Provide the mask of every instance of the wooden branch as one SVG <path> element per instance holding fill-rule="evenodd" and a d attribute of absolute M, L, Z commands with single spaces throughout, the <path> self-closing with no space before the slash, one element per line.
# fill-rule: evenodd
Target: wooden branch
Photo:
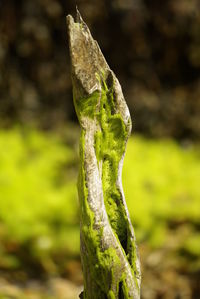
<path fill-rule="evenodd" d="M 131 121 L 129 111 L 125 102 L 120 85 L 115 75 L 108 65 L 97 43 L 92 37 L 87 26 L 77 10 L 76 23 L 71 15 L 67 16 L 67 21 L 71 62 L 74 104 L 81 128 L 80 151 L 80 170 L 78 182 L 78 188 L 80 204 L 80 222 L 81 256 L 84 278 L 84 291 L 81 297 L 87 299 L 114 299 L 131 298 L 136 299 L 140 298 L 140 268 L 136 245 L 134 232 L 125 200 L 121 181 L 122 167 L 127 140 L 131 131 Z"/>

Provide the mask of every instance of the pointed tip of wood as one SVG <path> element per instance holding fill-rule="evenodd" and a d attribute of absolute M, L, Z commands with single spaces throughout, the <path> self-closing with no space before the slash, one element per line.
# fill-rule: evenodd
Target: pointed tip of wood
<path fill-rule="evenodd" d="M 67 29 L 68 28 L 69 30 L 70 23 L 75 20 L 73 18 L 70 14 L 66 16 Z"/>
<path fill-rule="evenodd" d="M 76 6 L 76 14 L 75 18 L 71 17 L 73 16 L 71 15 L 70 14 L 66 16 L 67 22 L 71 19 L 72 20 L 76 23 L 83 24 L 85 24 L 85 22 L 84 22 L 79 10 L 77 4 Z"/>
<path fill-rule="evenodd" d="M 78 23 L 82 23 L 83 21 L 82 17 L 80 13 L 77 5 L 76 6 L 76 22 Z"/>
<path fill-rule="evenodd" d="M 86 31 L 90 31 L 89 30 L 86 23 L 84 22 L 80 12 L 77 5 L 76 6 L 76 14 L 75 18 L 71 15 L 70 14 L 66 16 L 66 21 L 69 28 L 70 24 L 76 23 L 77 24 L 82 25 L 81 29 Z"/>
<path fill-rule="evenodd" d="M 91 94 L 95 90 L 100 90 L 101 88 L 99 81 L 97 78 L 96 74 L 101 75 L 103 71 L 106 75 L 109 68 L 97 43 L 93 38 L 87 25 L 83 20 L 81 14 L 76 6 L 76 15 L 75 19 L 70 15 L 67 16 L 67 25 L 70 51 L 72 71 L 73 78 L 78 82 L 79 86 L 79 92 L 82 87 L 82 93 L 87 94 Z"/>

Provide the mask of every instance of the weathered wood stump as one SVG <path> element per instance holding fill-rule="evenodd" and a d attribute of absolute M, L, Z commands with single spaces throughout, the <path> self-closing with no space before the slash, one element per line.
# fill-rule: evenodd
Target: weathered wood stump
<path fill-rule="evenodd" d="M 92 37 L 87 26 L 77 10 L 76 23 L 71 15 L 67 16 L 67 22 L 68 28 L 74 103 L 81 128 L 80 149 L 80 169 L 78 183 L 78 188 L 80 204 L 80 222 L 81 256 L 84 278 L 84 290 L 81 296 L 86 299 L 114 299 L 131 298 L 136 299 L 140 298 L 140 268 L 134 232 L 125 200 L 121 180 L 122 168 L 126 144 L 131 131 L 131 118 L 119 83 L 115 75 L 108 65 L 97 43 Z"/>

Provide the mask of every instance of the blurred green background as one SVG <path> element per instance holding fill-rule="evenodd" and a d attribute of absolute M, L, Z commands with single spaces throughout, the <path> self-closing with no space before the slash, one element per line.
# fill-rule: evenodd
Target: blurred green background
<path fill-rule="evenodd" d="M 109 64 L 119 79 L 133 119 L 133 134 L 129 140 L 123 168 L 123 184 L 128 206 L 135 229 L 142 265 L 142 299 L 200 299 L 200 110 L 200 4 L 198 0 L 167 0 L 163 2 L 156 0 L 98 0 L 94 1 L 50 0 L 8 0 L 4 1 L 0 0 L 0 299 L 76 299 L 81 291 L 83 282 L 79 252 L 79 206 L 76 188 L 79 158 L 78 154 L 79 128 L 73 106 L 65 15 L 70 13 L 74 15 L 76 3 L 99 44 Z"/>

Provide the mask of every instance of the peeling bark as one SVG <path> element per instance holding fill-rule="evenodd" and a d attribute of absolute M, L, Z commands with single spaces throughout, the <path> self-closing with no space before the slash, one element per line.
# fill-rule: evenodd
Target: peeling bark
<path fill-rule="evenodd" d="M 80 169 L 78 183 L 78 188 L 80 204 L 80 225 L 81 247 L 81 256 L 84 278 L 84 290 L 81 296 L 86 299 L 120 299 L 127 298 L 140 299 L 140 268 L 134 231 L 132 226 L 123 191 L 121 179 L 123 161 L 127 140 L 131 131 L 131 119 L 120 85 L 115 75 L 108 65 L 97 43 L 92 37 L 87 26 L 77 10 L 77 17 L 75 22 L 72 16 L 67 16 L 67 21 L 69 40 L 74 103 L 81 128 L 80 153 Z"/>

